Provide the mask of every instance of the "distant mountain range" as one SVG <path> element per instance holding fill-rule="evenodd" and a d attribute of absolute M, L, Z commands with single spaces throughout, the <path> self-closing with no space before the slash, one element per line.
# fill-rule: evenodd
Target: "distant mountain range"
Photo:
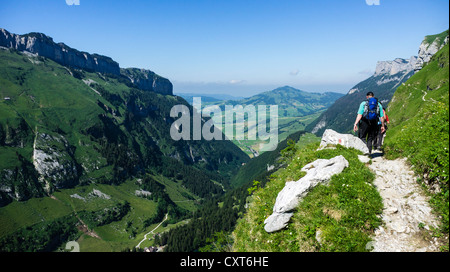
<path fill-rule="evenodd" d="M 212 93 L 208 94 L 202 93 L 204 94 L 192 93 L 175 93 L 175 95 L 182 97 L 190 104 L 192 105 L 193 101 L 193 97 L 201 97 L 202 101 L 202 103 L 205 102 L 207 103 L 212 102 L 217 102 L 225 100 L 240 100 L 245 98 L 243 97 L 236 97 L 231 95 L 225 94 L 216 94 Z"/>
<path fill-rule="evenodd" d="M 378 61 L 375 72 L 372 76 L 356 85 L 344 96 L 340 98 L 332 105 L 316 120 L 307 126 L 306 130 L 320 136 L 322 135 L 325 129 L 332 129 L 341 133 L 350 133 L 352 130 L 359 104 L 366 99 L 366 93 L 372 91 L 385 108 L 387 107 L 398 87 L 409 79 L 415 73 L 420 70 L 425 61 L 429 60 L 431 56 L 444 46 L 447 31 L 436 35 L 427 36 L 420 47 L 419 56 L 413 56 L 409 59 L 404 59 L 398 58 L 392 61 Z"/>
<path fill-rule="evenodd" d="M 280 87 L 271 91 L 264 92 L 250 97 L 238 100 L 228 100 L 210 103 L 211 104 L 218 105 L 222 108 L 226 105 L 241 105 L 245 107 L 247 105 L 278 105 L 279 113 L 279 117 L 301 117 L 313 114 L 325 109 L 332 105 L 337 99 L 343 96 L 343 94 L 333 92 L 315 93 L 303 91 L 289 86 L 283 86 L 285 87 Z"/>

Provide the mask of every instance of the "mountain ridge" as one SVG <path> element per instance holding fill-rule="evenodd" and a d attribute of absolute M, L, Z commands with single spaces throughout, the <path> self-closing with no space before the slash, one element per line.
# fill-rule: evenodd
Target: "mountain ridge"
<path fill-rule="evenodd" d="M 228 100 L 210 103 L 208 104 L 219 105 L 221 108 L 225 105 L 240 105 L 244 106 L 249 105 L 279 105 L 279 117 L 300 117 L 313 114 L 330 106 L 335 100 L 344 95 L 340 93 L 332 92 L 319 93 L 309 92 L 294 88 L 290 86 L 282 86 L 284 87 L 279 87 L 273 90 L 263 92 L 250 97 L 237 100 Z"/>
<path fill-rule="evenodd" d="M 52 38 L 42 33 L 33 32 L 22 35 L 11 33 L 5 29 L 0 28 L 0 46 L 8 48 L 12 48 L 21 52 L 27 52 L 51 59 L 61 65 L 72 68 L 85 70 L 89 72 L 96 72 L 104 74 L 113 75 L 117 77 L 122 78 L 138 88 L 147 91 L 153 91 L 157 93 L 173 95 L 173 85 L 169 80 L 160 76 L 149 70 L 134 68 L 121 68 L 118 63 L 109 57 L 97 54 L 91 54 L 86 52 L 82 52 L 70 47 L 63 43 L 55 43 Z"/>

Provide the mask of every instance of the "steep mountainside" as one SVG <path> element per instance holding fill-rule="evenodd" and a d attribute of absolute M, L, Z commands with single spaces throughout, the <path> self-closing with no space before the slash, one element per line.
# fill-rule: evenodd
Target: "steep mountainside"
<path fill-rule="evenodd" d="M 415 66 L 415 72 L 420 71 L 422 68 L 424 64 L 428 63 L 433 55 L 441 49 L 442 49 L 445 44 L 448 44 L 448 39 L 449 35 L 448 30 L 439 34 L 426 36 L 421 44 L 419 48 L 418 58 L 417 62 Z"/>
<path fill-rule="evenodd" d="M 210 180 L 213 179 L 227 187 L 229 178 L 248 157 L 229 141 L 173 141 L 170 136 L 170 127 L 174 119 L 168 114 L 173 105 L 183 104 L 189 106 L 183 98 L 162 95 L 145 88 L 141 89 L 124 77 L 62 66 L 47 58 L 23 51 L 1 48 L 0 54 L 0 204 L 5 205 L 13 200 L 24 200 L 50 194 L 58 189 L 72 187 L 78 184 L 101 183 L 118 184 L 131 177 L 141 175 L 148 171 L 177 179 L 194 194 L 200 197 L 222 192 L 222 187 Z M 138 82 L 135 69 L 126 69 L 128 76 Z M 146 72 L 150 77 L 153 72 Z"/>
<path fill-rule="evenodd" d="M 447 44 L 431 58 L 430 62 L 424 65 L 423 69 L 418 72 L 398 88 L 388 108 L 391 124 L 386 137 L 386 151 L 393 157 L 399 156 L 408 158 L 408 162 L 413 166 L 416 173 L 421 177 L 433 193 L 433 203 L 443 221 L 444 230 L 448 233 L 449 219 L 449 209 L 448 186 L 449 176 L 448 172 L 449 166 L 449 45 Z"/>

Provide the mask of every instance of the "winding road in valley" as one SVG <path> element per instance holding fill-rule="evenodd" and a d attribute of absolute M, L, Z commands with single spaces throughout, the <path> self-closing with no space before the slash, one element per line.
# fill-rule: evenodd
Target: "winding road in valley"
<path fill-rule="evenodd" d="M 146 239 L 147 241 L 147 235 L 152 234 L 156 229 L 160 227 L 161 224 L 168 219 L 168 212 L 165 216 L 164 220 L 159 223 L 154 229 L 144 235 L 144 237 L 139 243 L 136 247 L 136 248 L 140 248 L 141 243 L 145 241 Z"/>

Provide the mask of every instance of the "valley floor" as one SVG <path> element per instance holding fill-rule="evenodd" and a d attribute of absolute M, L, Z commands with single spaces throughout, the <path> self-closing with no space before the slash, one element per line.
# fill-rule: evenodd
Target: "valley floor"
<path fill-rule="evenodd" d="M 376 154 L 371 163 L 369 167 L 376 175 L 374 183 L 383 199 L 384 208 L 382 216 L 383 224 L 375 232 L 374 241 L 367 245 L 372 247 L 374 252 L 434 252 L 439 251 L 441 243 L 439 239 L 431 236 L 431 232 L 438 227 L 439 221 L 433 213 L 431 208 L 428 202 L 428 198 L 417 182 L 414 173 L 406 163 L 406 159 L 389 160 L 385 159 L 381 154 Z"/>

